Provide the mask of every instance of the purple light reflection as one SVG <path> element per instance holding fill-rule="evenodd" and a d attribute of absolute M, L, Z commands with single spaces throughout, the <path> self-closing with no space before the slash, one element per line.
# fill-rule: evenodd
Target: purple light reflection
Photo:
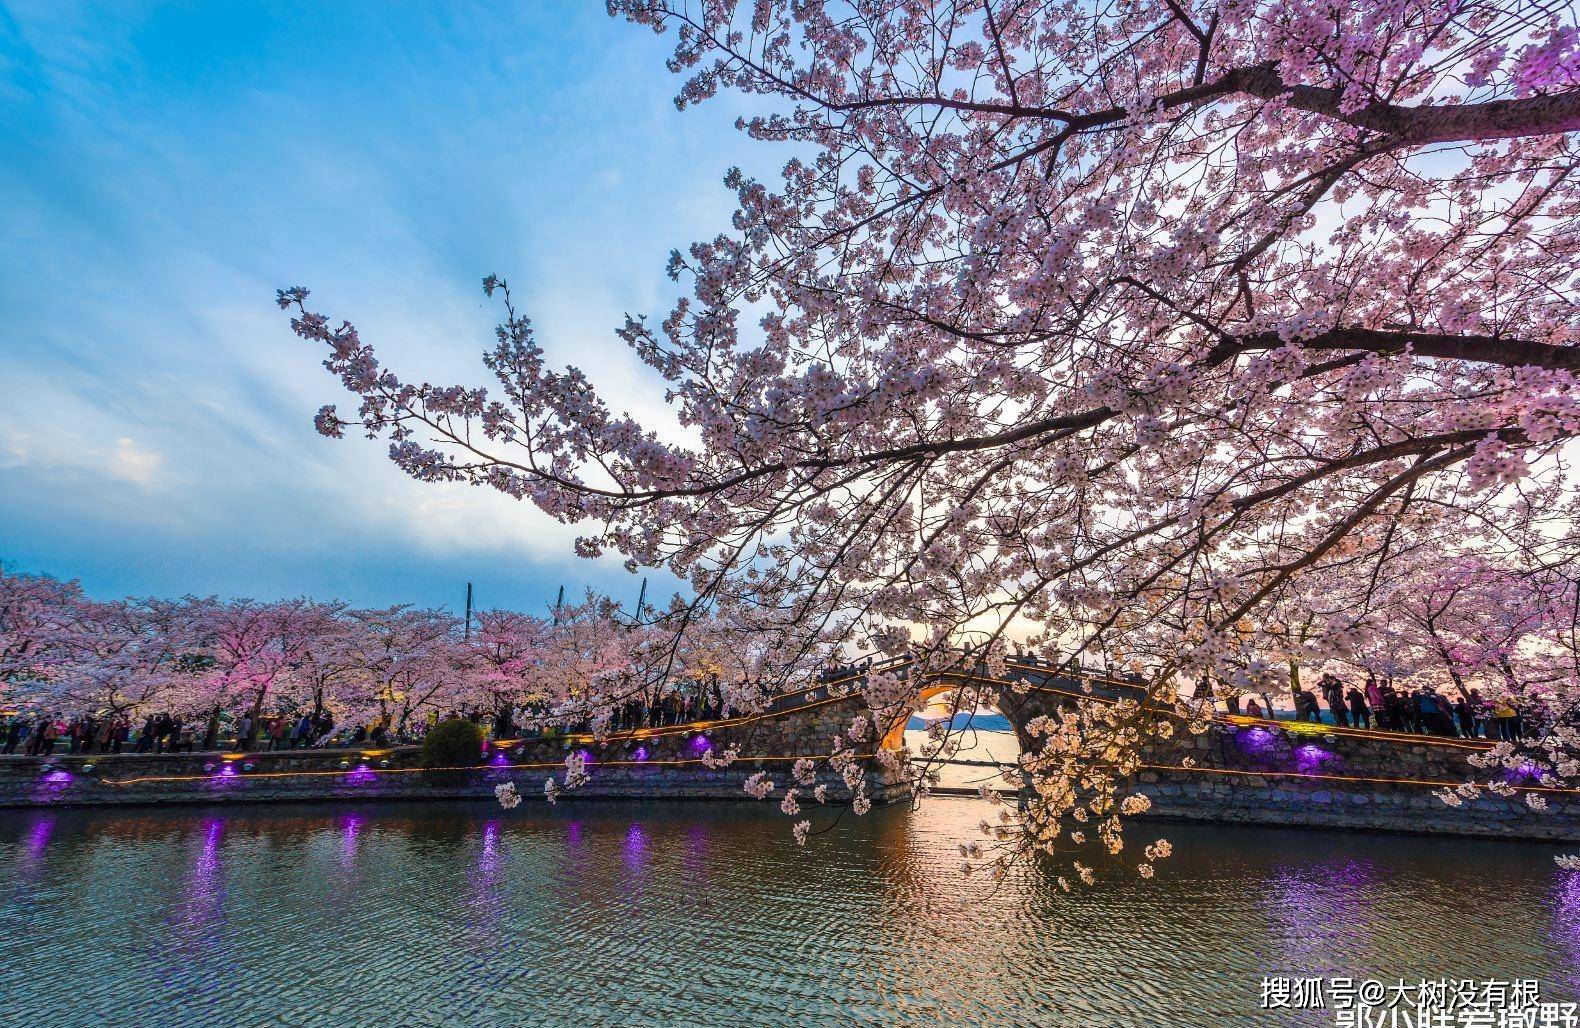
<path fill-rule="evenodd" d="M 483 826 L 483 844 L 479 855 L 477 869 L 480 874 L 492 877 L 499 869 L 501 864 L 499 849 L 500 824 L 498 820 L 490 820 Z"/>
<path fill-rule="evenodd" d="M 629 828 L 622 846 L 622 858 L 627 867 L 634 871 L 642 871 L 647 863 L 649 844 L 648 832 L 640 822 L 633 822 Z"/>
<path fill-rule="evenodd" d="M 202 821 L 203 839 L 192 868 L 185 881 L 176 917 L 176 927 L 183 943 L 199 948 L 207 948 L 215 942 L 224 923 L 224 884 L 220 859 L 220 851 L 224 830 L 224 821 L 216 816 Z"/>
<path fill-rule="evenodd" d="M 26 837 L 25 851 L 30 858 L 35 859 L 41 858 L 52 834 L 56 819 L 52 816 L 46 816 L 35 821 L 29 829 Z"/>
<path fill-rule="evenodd" d="M 1281 965 L 1298 966 L 1317 976 L 1346 973 L 1358 953 L 1365 952 L 1385 917 L 1377 903 L 1380 875 L 1371 861 L 1349 857 L 1276 866 L 1264 884 L 1251 890 L 1270 921 L 1269 941 L 1274 944 Z"/>
<path fill-rule="evenodd" d="M 1569 955 L 1571 967 L 1580 968 L 1580 871 L 1559 870 L 1554 878 L 1555 892 L 1553 909 L 1554 937 Z M 1562 984 L 1572 990 L 1575 986 L 1577 978 L 1572 977 Z"/>
<path fill-rule="evenodd" d="M 365 816 L 358 814 L 348 814 L 342 820 L 341 859 L 342 867 L 349 870 L 354 866 L 359 844 L 359 838 L 361 830 L 365 822 Z"/>
<path fill-rule="evenodd" d="M 23 838 L 19 871 L 29 871 L 39 866 L 42 862 L 56 823 L 54 815 L 46 815 L 37 819 L 30 824 Z"/>
<path fill-rule="evenodd" d="M 503 862 L 500 843 L 501 827 L 499 820 L 489 820 L 483 824 L 481 844 L 474 869 L 467 876 L 470 887 L 466 903 L 472 914 L 467 922 L 467 934 L 470 946 L 485 952 L 494 952 L 502 944 L 501 929 L 505 905 L 499 893 Z"/>
<path fill-rule="evenodd" d="M 204 820 L 203 825 L 205 835 L 203 846 L 196 865 L 197 868 L 207 874 L 217 871 L 219 846 L 223 835 L 224 821 L 217 817 L 211 817 Z"/>

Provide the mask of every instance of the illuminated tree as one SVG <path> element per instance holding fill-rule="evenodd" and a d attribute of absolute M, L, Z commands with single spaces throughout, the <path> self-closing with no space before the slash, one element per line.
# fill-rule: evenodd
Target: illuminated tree
<path fill-rule="evenodd" d="M 80 586 L 74 582 L 64 582 L 45 576 L 10 572 L 0 565 L 0 704 L 16 698 L 16 689 L 34 687 L 55 674 L 62 663 L 69 659 L 72 645 L 82 628 L 85 601 Z"/>
<path fill-rule="evenodd" d="M 394 733 L 404 733 L 430 712 L 441 714 L 465 705 L 468 697 L 459 644 L 461 627 L 456 617 L 440 610 L 423 610 L 401 605 L 390 608 L 352 611 L 350 615 L 356 623 L 351 636 L 351 673 L 344 679 L 338 694 L 343 705 L 353 716 L 381 721 Z"/>

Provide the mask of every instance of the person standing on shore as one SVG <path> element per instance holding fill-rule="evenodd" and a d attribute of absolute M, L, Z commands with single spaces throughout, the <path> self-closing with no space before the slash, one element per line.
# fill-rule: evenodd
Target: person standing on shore
<path fill-rule="evenodd" d="M 1380 729 L 1389 727 L 1386 708 L 1385 697 L 1375 676 L 1368 673 L 1364 687 L 1364 692 L 1366 703 L 1372 715 L 1375 726 Z"/>
<path fill-rule="evenodd" d="M 1364 696 L 1359 688 L 1351 686 L 1345 695 L 1347 699 L 1351 723 L 1355 727 L 1372 728 L 1372 717 Z"/>
<path fill-rule="evenodd" d="M 1325 674 L 1320 684 L 1326 701 L 1332 714 L 1336 726 L 1347 727 L 1349 723 L 1346 710 L 1345 699 L 1341 681 L 1336 676 Z"/>
<path fill-rule="evenodd" d="M 1477 733 L 1474 711 L 1466 698 L 1461 695 L 1453 705 L 1453 714 L 1459 726 L 1461 734 L 1466 738 L 1475 738 Z"/>

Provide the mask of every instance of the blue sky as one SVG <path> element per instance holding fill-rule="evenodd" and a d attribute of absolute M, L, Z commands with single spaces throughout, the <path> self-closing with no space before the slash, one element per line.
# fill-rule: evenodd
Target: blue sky
<path fill-rule="evenodd" d="M 732 163 L 764 175 L 786 157 L 737 134 L 730 99 L 677 113 L 665 39 L 605 16 L 601 3 L 541 0 L 492 5 L 166 3 L 0 3 L 0 489 L 0 561 L 81 581 L 95 595 L 195 594 L 340 597 L 360 604 L 459 604 L 465 581 L 475 582 L 480 605 L 532 609 L 587 584 L 633 599 L 638 583 L 614 565 L 574 559 L 567 529 L 529 507 L 477 489 L 416 484 L 398 473 L 375 441 L 326 441 L 310 427 L 316 408 L 347 399 L 272 303 L 276 287 L 305 284 L 325 313 L 350 319 L 404 377 L 478 384 L 497 312 L 478 287 L 489 272 L 509 278 L 552 358 L 585 367 L 618 404 L 643 413 L 655 403 L 649 379 L 611 332 L 626 311 L 663 315 L 675 287 L 662 273 L 667 251 L 727 228 L 731 204 L 720 178 Z"/>

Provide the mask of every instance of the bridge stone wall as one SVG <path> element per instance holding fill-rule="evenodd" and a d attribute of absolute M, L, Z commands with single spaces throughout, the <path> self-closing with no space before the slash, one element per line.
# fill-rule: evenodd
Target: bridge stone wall
<path fill-rule="evenodd" d="M 1151 815 L 1197 821 L 1359 829 L 1525 839 L 1580 841 L 1580 791 L 1540 789 L 1533 776 L 1510 770 L 1490 771 L 1470 765 L 1467 758 L 1485 747 L 1419 736 L 1367 736 L 1312 724 L 1241 721 L 1245 723 L 1217 722 L 1205 735 L 1190 735 L 1178 721 L 1175 737 L 1153 743 L 1145 752 L 1137 789 L 1153 800 Z M 1026 734 L 1024 724 L 1041 713 L 1056 718 L 1065 695 L 1036 691 L 1020 696 L 1006 689 L 1000 704 L 1027 752 L 1040 743 Z M 1500 779 L 1517 790 L 1512 798 L 1487 794 L 1453 808 L 1433 794 L 1444 785 Z M 1547 810 L 1534 811 L 1524 799 L 1532 791 L 1546 800 Z"/>
<path fill-rule="evenodd" d="M 588 759 L 590 782 L 565 797 L 667 797 L 747 799 L 742 783 L 756 771 L 766 771 L 784 793 L 795 757 L 828 755 L 832 738 L 866 708 L 859 696 L 839 698 L 817 693 L 802 698 L 791 711 L 742 723 L 719 723 L 702 730 L 671 729 L 647 738 L 618 737 L 603 744 L 577 738 L 524 741 L 492 754 L 489 763 L 474 769 L 433 772 L 419 769 L 417 746 L 336 750 L 292 750 L 238 754 L 205 753 L 166 755 L 131 754 L 36 757 L 0 755 L 0 808 L 304 801 L 317 802 L 491 797 L 497 784 L 514 781 L 525 800 L 541 799 L 544 780 L 552 774 L 563 780 L 564 759 L 571 750 L 582 750 Z M 877 804 L 909 796 L 905 782 L 869 756 L 864 761 L 868 796 Z M 850 801 L 843 779 L 822 762 L 818 782 L 828 784 L 831 803 Z M 710 746 L 718 753 L 735 746 L 742 756 L 728 767 L 709 769 L 701 759 Z"/>

